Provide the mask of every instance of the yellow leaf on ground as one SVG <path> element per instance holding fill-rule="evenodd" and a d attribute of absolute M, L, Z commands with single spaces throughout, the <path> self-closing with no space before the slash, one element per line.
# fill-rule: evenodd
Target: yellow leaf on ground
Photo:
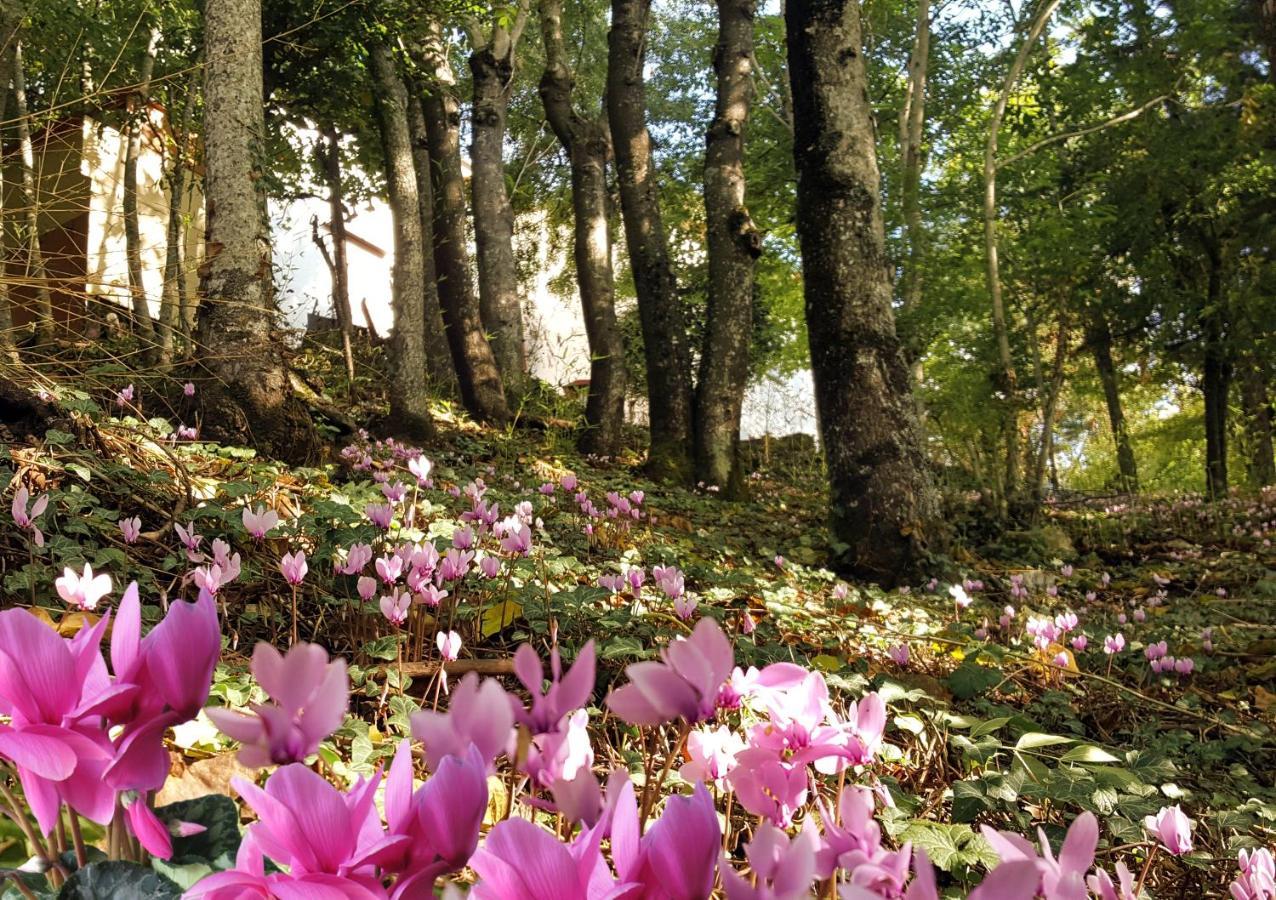
<path fill-rule="evenodd" d="M 521 614 L 522 608 L 521 604 L 512 600 L 507 600 L 502 602 L 497 602 L 484 610 L 481 622 L 481 633 L 484 638 L 489 637 L 499 632 L 517 620 Z"/>

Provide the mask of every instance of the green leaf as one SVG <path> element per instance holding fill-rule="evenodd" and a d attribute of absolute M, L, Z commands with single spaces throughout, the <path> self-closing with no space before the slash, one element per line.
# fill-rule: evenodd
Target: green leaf
<path fill-rule="evenodd" d="M 916 820 L 900 835 L 900 841 L 911 841 L 915 848 L 924 850 L 933 864 L 946 872 L 972 867 L 980 864 L 996 865 L 999 859 L 991 847 L 966 824 L 945 824 Z"/>
<path fill-rule="evenodd" d="M 1060 757 L 1060 762 L 1101 763 L 1116 763 L 1120 761 L 1117 757 L 1096 746 L 1083 744 L 1069 750 Z"/>
<path fill-rule="evenodd" d="M 1003 727 L 1011 721 L 1011 717 L 996 717 L 982 722 L 971 729 L 970 735 L 973 739 L 996 731 Z"/>
<path fill-rule="evenodd" d="M 178 900 L 182 893 L 181 888 L 170 879 L 150 868 L 126 861 L 104 861 L 93 863 L 78 871 L 63 885 L 57 900 L 119 900 L 124 897 L 133 900 Z"/>
<path fill-rule="evenodd" d="M 948 687 L 958 699 L 971 699 L 999 684 L 1004 676 L 999 669 L 981 666 L 968 660 L 956 669 L 947 679 Z"/>
<path fill-rule="evenodd" d="M 1029 732 L 1022 735 L 1014 746 L 1014 750 L 1027 750 L 1067 743 L 1075 743 L 1075 739 L 1062 736 L 1036 732 Z"/>
<path fill-rule="evenodd" d="M 179 822 L 195 823 L 204 827 L 205 831 L 185 837 L 174 837 L 172 863 L 176 865 L 203 863 L 216 872 L 233 867 L 240 845 L 239 813 L 235 803 L 230 797 L 220 794 L 210 794 L 205 796 L 170 804 L 156 809 L 156 816 L 167 825 Z"/>

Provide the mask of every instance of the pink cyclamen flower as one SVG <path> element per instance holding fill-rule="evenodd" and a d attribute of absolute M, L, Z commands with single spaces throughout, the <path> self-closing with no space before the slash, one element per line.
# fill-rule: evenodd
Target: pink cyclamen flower
<path fill-rule="evenodd" d="M 593 691 L 596 671 L 596 654 L 594 642 L 590 639 L 581 649 L 574 664 L 564 673 L 557 646 L 551 651 L 550 680 L 548 687 L 544 686 L 545 672 L 540 658 L 530 644 L 522 644 L 515 653 L 514 661 L 515 675 L 529 693 L 532 705 L 528 709 L 514 696 L 510 696 L 511 709 L 516 721 L 528 728 L 533 736 L 555 731 L 566 715 L 587 705 Z"/>
<path fill-rule="evenodd" d="M 432 470 L 432 462 L 427 458 L 423 456 L 418 456 L 408 461 L 407 467 L 410 473 L 417 479 L 418 485 L 424 487 L 430 481 L 430 477 Z"/>
<path fill-rule="evenodd" d="M 676 638 L 662 650 L 662 660 L 636 663 L 626 667 L 629 683 L 612 691 L 606 704 L 624 721 L 637 725 L 655 725 L 681 718 L 693 723 L 711 718 L 716 710 L 719 690 L 730 675 L 734 664 L 734 654 L 730 643 L 714 619 L 702 618 L 688 638 Z"/>
<path fill-rule="evenodd" d="M 183 389 L 184 396 L 189 397 L 193 397 L 196 392 L 196 388 L 193 382 L 185 382 Z"/>
<path fill-rule="evenodd" d="M 267 533 L 279 524 L 280 518 L 274 510 L 259 506 L 255 509 L 245 506 L 242 513 L 242 521 L 245 528 L 252 537 L 259 540 L 265 537 Z"/>
<path fill-rule="evenodd" d="M 910 647 L 906 644 L 899 644 L 889 648 L 887 652 L 890 658 L 898 665 L 902 667 L 908 665 L 910 660 Z"/>
<path fill-rule="evenodd" d="M 500 573 L 502 566 L 501 558 L 491 555 L 485 555 L 479 562 L 479 570 L 486 578 L 496 578 Z"/>
<path fill-rule="evenodd" d="M 776 555 L 774 559 L 774 565 L 778 568 L 784 568 L 786 561 L 784 556 L 780 555 Z"/>
<path fill-rule="evenodd" d="M 693 595 L 681 595 L 673 600 L 673 604 L 675 613 L 680 619 L 689 620 L 693 615 L 698 606 L 699 601 Z"/>
<path fill-rule="evenodd" d="M 55 586 L 59 595 L 67 604 L 84 611 L 93 611 L 104 596 L 110 592 L 112 586 L 110 576 L 104 573 L 95 576 L 89 564 L 85 563 L 82 575 L 77 575 L 73 568 L 65 567 L 63 576 L 55 580 Z"/>
<path fill-rule="evenodd" d="M 131 382 L 129 385 L 117 392 L 116 399 L 117 406 L 122 407 L 128 403 L 132 402 L 135 396 L 135 391 L 134 386 Z"/>
<path fill-rule="evenodd" d="M 559 483 L 563 490 L 570 493 L 575 492 L 578 486 L 578 480 L 575 475 L 570 473 L 561 477 Z"/>
<path fill-rule="evenodd" d="M 746 609 L 742 614 L 740 620 L 740 628 L 742 634 L 749 635 L 753 634 L 756 629 L 756 622 L 749 610 Z"/>
<path fill-rule="evenodd" d="M 609 873 L 599 848 L 605 822 L 584 830 L 570 845 L 565 845 L 551 832 L 525 819 L 511 818 L 497 824 L 471 859 L 469 864 L 480 877 L 468 896 L 474 900 L 600 900 L 631 895 Z"/>
<path fill-rule="evenodd" d="M 1144 820 L 1144 826 L 1147 831 L 1159 840 L 1172 855 L 1180 856 L 1192 850 L 1191 828 L 1192 824 L 1178 804 L 1162 808 L 1156 816 L 1147 816 Z"/>
<path fill-rule="evenodd" d="M 973 602 L 973 598 L 970 597 L 964 585 L 955 584 L 950 586 L 949 593 L 958 609 L 964 609 L 970 606 Z"/>
<path fill-rule="evenodd" d="M 133 544 L 139 539 L 141 531 L 141 518 L 135 516 L 131 518 L 119 520 L 118 525 L 126 543 Z"/>
<path fill-rule="evenodd" d="M 434 772 L 444 757 L 464 755 L 469 745 L 475 745 L 487 766 L 507 747 L 513 729 L 514 717 L 510 698 L 499 682 L 491 678 L 480 681 L 477 673 L 469 672 L 452 692 L 447 713 L 424 709 L 411 716 L 412 736 L 422 741 L 427 764 Z"/>
<path fill-rule="evenodd" d="M 820 838 L 808 818 L 798 835 L 790 841 L 784 832 L 767 821 L 759 825 L 745 852 L 757 884 L 751 883 L 738 873 L 724 857 L 721 870 L 727 900 L 804 900 L 809 897 L 816 870 L 816 855 L 820 845 Z"/>
<path fill-rule="evenodd" d="M 1276 860 L 1266 847 L 1251 851 L 1242 848 L 1238 853 L 1239 876 L 1230 884 L 1230 892 L 1234 900 L 1270 900 L 1276 896 Z"/>
<path fill-rule="evenodd" d="M 626 883 L 643 885 L 646 889 L 636 895 L 645 897 L 694 898 L 708 897 L 712 891 L 720 851 L 721 833 L 712 798 L 703 783 L 697 783 L 690 797 L 675 794 L 666 800 L 663 815 L 640 836 L 636 799 L 632 783 L 627 781 L 620 789 L 612 823 L 611 840 L 612 855 L 620 880 Z"/>
<path fill-rule="evenodd" d="M 1109 635 L 1104 638 L 1104 650 L 1105 654 L 1112 655 L 1122 652 L 1125 648 L 1125 638 L 1120 632 L 1115 635 Z"/>
<path fill-rule="evenodd" d="M 412 597 L 411 592 L 396 590 L 390 595 L 384 595 L 380 598 L 379 605 L 382 613 L 388 621 L 397 626 L 401 625 L 407 620 L 412 603 Z"/>
<path fill-rule="evenodd" d="M 386 557 L 381 557 L 376 560 L 375 569 L 382 582 L 388 585 L 392 584 L 400 578 L 403 572 L 404 562 L 402 557 L 396 554 Z"/>
<path fill-rule="evenodd" d="M 20 486 L 15 493 L 12 505 L 12 516 L 15 523 L 19 528 L 30 531 L 34 545 L 41 548 L 44 544 L 44 535 L 40 528 L 35 524 L 35 520 L 47 509 L 49 498 L 47 494 L 40 494 L 30 505 L 28 510 L 29 492 L 25 486 Z"/>
<path fill-rule="evenodd" d="M 501 549 L 510 554 L 527 556 L 530 552 L 532 544 L 532 537 L 530 527 L 525 524 L 519 524 L 506 530 L 506 534 L 501 541 Z"/>
<path fill-rule="evenodd" d="M 728 725 L 721 725 L 716 728 L 703 727 L 692 730 L 689 734 L 686 747 L 689 760 L 679 768 L 681 777 L 688 782 L 713 782 L 719 791 L 724 790 L 726 778 L 735 767 L 737 754 L 745 750 L 749 744 Z"/>
<path fill-rule="evenodd" d="M 381 530 L 389 530 L 393 518 L 393 507 L 390 503 L 380 504 L 375 504 L 371 503 L 365 506 L 365 514 L 375 527 Z"/>
<path fill-rule="evenodd" d="M 1194 659 L 1187 657 L 1176 659 L 1174 666 L 1174 670 L 1177 674 L 1184 675 L 1192 674 L 1195 666 Z"/>
<path fill-rule="evenodd" d="M 254 676 L 273 703 L 252 705 L 253 715 L 222 708 L 209 708 L 206 713 L 220 731 L 243 744 L 237 757 L 242 764 L 253 767 L 302 761 L 316 751 L 320 742 L 340 726 L 348 706 L 349 683 L 345 661 L 340 657 L 330 662 L 327 651 L 319 645 L 303 643 L 295 645 L 285 655 L 263 641 L 255 646 L 251 667 Z"/>
<path fill-rule="evenodd" d="M 1092 813 L 1087 812 L 1077 817 L 1069 828 L 1057 858 L 1053 853 L 1044 832 L 1039 829 L 1041 857 L 1029 841 L 1021 836 L 983 826 L 981 830 L 984 837 L 1001 859 L 1001 863 L 971 896 L 972 900 L 1002 900 L 1006 898 L 1043 896 L 1049 900 L 1064 900 L 1071 897 L 1086 897 L 1086 874 L 1092 866 L 1098 839 L 1098 821 Z"/>
<path fill-rule="evenodd" d="M 837 600 L 844 600 L 847 598 L 849 590 L 848 586 L 844 583 L 840 583 L 835 585 L 832 591 L 833 598 Z"/>
<path fill-rule="evenodd" d="M 298 550 L 293 553 L 284 554 L 280 562 L 280 571 L 284 578 L 290 585 L 297 586 L 303 582 L 308 571 L 308 567 L 304 551 Z"/>
<path fill-rule="evenodd" d="M 440 631 L 436 636 L 436 643 L 442 659 L 448 661 L 453 661 L 457 659 L 462 646 L 461 636 L 456 631 L 450 631 L 446 633 Z"/>
<path fill-rule="evenodd" d="M 358 594 L 363 601 L 370 601 L 376 594 L 378 586 L 376 579 L 370 576 L 360 576 L 356 584 Z"/>
<path fill-rule="evenodd" d="M 1075 651 L 1080 652 L 1084 651 L 1088 645 L 1088 637 L 1083 634 L 1072 638 L 1071 641 L 1071 645 Z"/>

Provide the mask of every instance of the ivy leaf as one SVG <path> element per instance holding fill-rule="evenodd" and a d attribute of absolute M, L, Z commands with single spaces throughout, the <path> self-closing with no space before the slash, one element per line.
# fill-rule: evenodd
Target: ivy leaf
<path fill-rule="evenodd" d="M 963 868 L 970 868 L 980 864 L 994 866 L 999 862 L 999 858 L 986 841 L 965 824 L 945 824 L 916 820 L 899 836 L 901 841 L 911 841 L 915 847 L 924 850 L 932 862 L 946 873 Z"/>
<path fill-rule="evenodd" d="M 175 882 L 150 868 L 131 862 L 114 860 L 93 863 L 75 872 L 58 893 L 58 900 L 116 900 L 127 897 L 131 900 L 178 900 L 183 892 Z"/>
<path fill-rule="evenodd" d="M 215 871 L 232 868 L 241 843 L 238 808 L 230 797 L 220 794 L 210 794 L 205 796 L 170 804 L 156 809 L 156 816 L 167 825 L 179 822 L 195 823 L 204 827 L 205 831 L 185 837 L 174 837 L 172 863 L 182 865 L 197 862 L 206 864 Z"/>
<path fill-rule="evenodd" d="M 948 687 L 958 699 L 970 699 L 987 691 L 1002 681 L 1003 675 L 999 669 L 979 665 L 968 660 L 956 669 L 947 679 Z"/>

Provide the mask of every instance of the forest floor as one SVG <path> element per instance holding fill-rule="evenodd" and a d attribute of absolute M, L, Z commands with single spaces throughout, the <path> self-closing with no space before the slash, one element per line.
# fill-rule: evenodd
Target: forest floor
<path fill-rule="evenodd" d="M 1144 841 L 1143 817 L 1180 802 L 1196 822 L 1194 852 L 1176 859 L 1162 854 L 1146 883 L 1156 897 L 1222 896 L 1240 847 L 1271 845 L 1276 834 L 1276 493 L 1208 505 L 1193 497 L 1074 501 L 1052 505 L 1032 529 L 981 530 L 971 510 L 951 509 L 954 545 L 929 577 L 893 591 L 842 581 L 825 567 L 824 495 L 809 460 L 757 465 L 744 503 L 646 482 L 631 459 L 580 458 L 567 435 L 551 429 L 492 432 L 444 414 L 426 487 L 402 468 L 403 448 L 356 436 L 330 464 L 298 469 L 259 459 L 249 450 L 172 438 L 181 416 L 146 414 L 164 401 L 141 385 L 131 401 L 116 402 L 123 381 L 108 391 L 47 387 L 65 419 L 38 437 L 14 438 L 0 446 L 0 480 L 8 503 L 15 480 L 50 498 L 39 549 L 16 528 L 0 529 L 0 592 L 4 605 L 38 606 L 68 635 L 85 620 L 60 602 L 52 581 L 64 566 L 109 572 L 117 592 L 136 579 L 152 621 L 163 598 L 193 595 L 188 569 L 220 539 L 241 556 L 240 575 L 217 594 L 229 646 L 213 687 L 213 702 L 241 708 L 258 696 L 247 675 L 247 657 L 257 639 L 286 645 L 295 603 L 301 635 L 352 659 L 353 713 L 320 752 L 335 777 L 368 772 L 391 756 L 413 710 L 440 702 L 436 630 L 455 630 L 464 642 L 452 678 L 469 669 L 509 675 L 513 649 L 527 640 L 543 650 L 554 638 L 569 660 L 592 638 L 600 655 L 591 728 L 598 765 L 623 764 L 641 780 L 644 765 L 626 726 L 604 712 L 602 699 L 630 663 L 655 657 L 660 644 L 691 629 L 679 611 L 719 619 L 744 667 L 789 659 L 822 671 L 834 695 L 850 699 L 875 689 L 889 705 L 885 747 L 867 775 L 892 802 L 881 818 L 888 839 L 923 848 L 953 884 L 969 883 L 998 858 L 976 830 L 983 822 L 1029 835 L 1041 824 L 1053 840 L 1080 810 L 1093 810 L 1105 823 L 1099 863 Z M 400 481 L 417 512 L 394 526 L 399 539 L 450 541 L 484 503 L 531 518 L 534 549 L 487 579 L 477 572 L 456 583 L 435 617 L 420 607 L 401 631 L 384 619 L 375 600 L 361 601 L 356 575 L 334 574 L 352 543 L 385 540 L 364 513 Z M 229 743 L 203 716 L 177 730 L 167 800 L 221 789 L 238 770 Z M 241 521 L 244 505 L 273 508 L 283 522 L 262 540 L 249 537 Z M 653 566 L 676 566 L 686 577 L 680 607 L 656 585 Z M 301 548 L 310 572 L 295 592 L 279 573 L 280 558 Z M 142 537 L 126 542 L 118 523 L 137 515 Z M 1152 664 L 1147 649 L 1161 643 L 1178 664 Z M 18 837 L 0 830 L 6 850 L 16 852 Z M 178 525 L 202 539 L 184 548 Z"/>

